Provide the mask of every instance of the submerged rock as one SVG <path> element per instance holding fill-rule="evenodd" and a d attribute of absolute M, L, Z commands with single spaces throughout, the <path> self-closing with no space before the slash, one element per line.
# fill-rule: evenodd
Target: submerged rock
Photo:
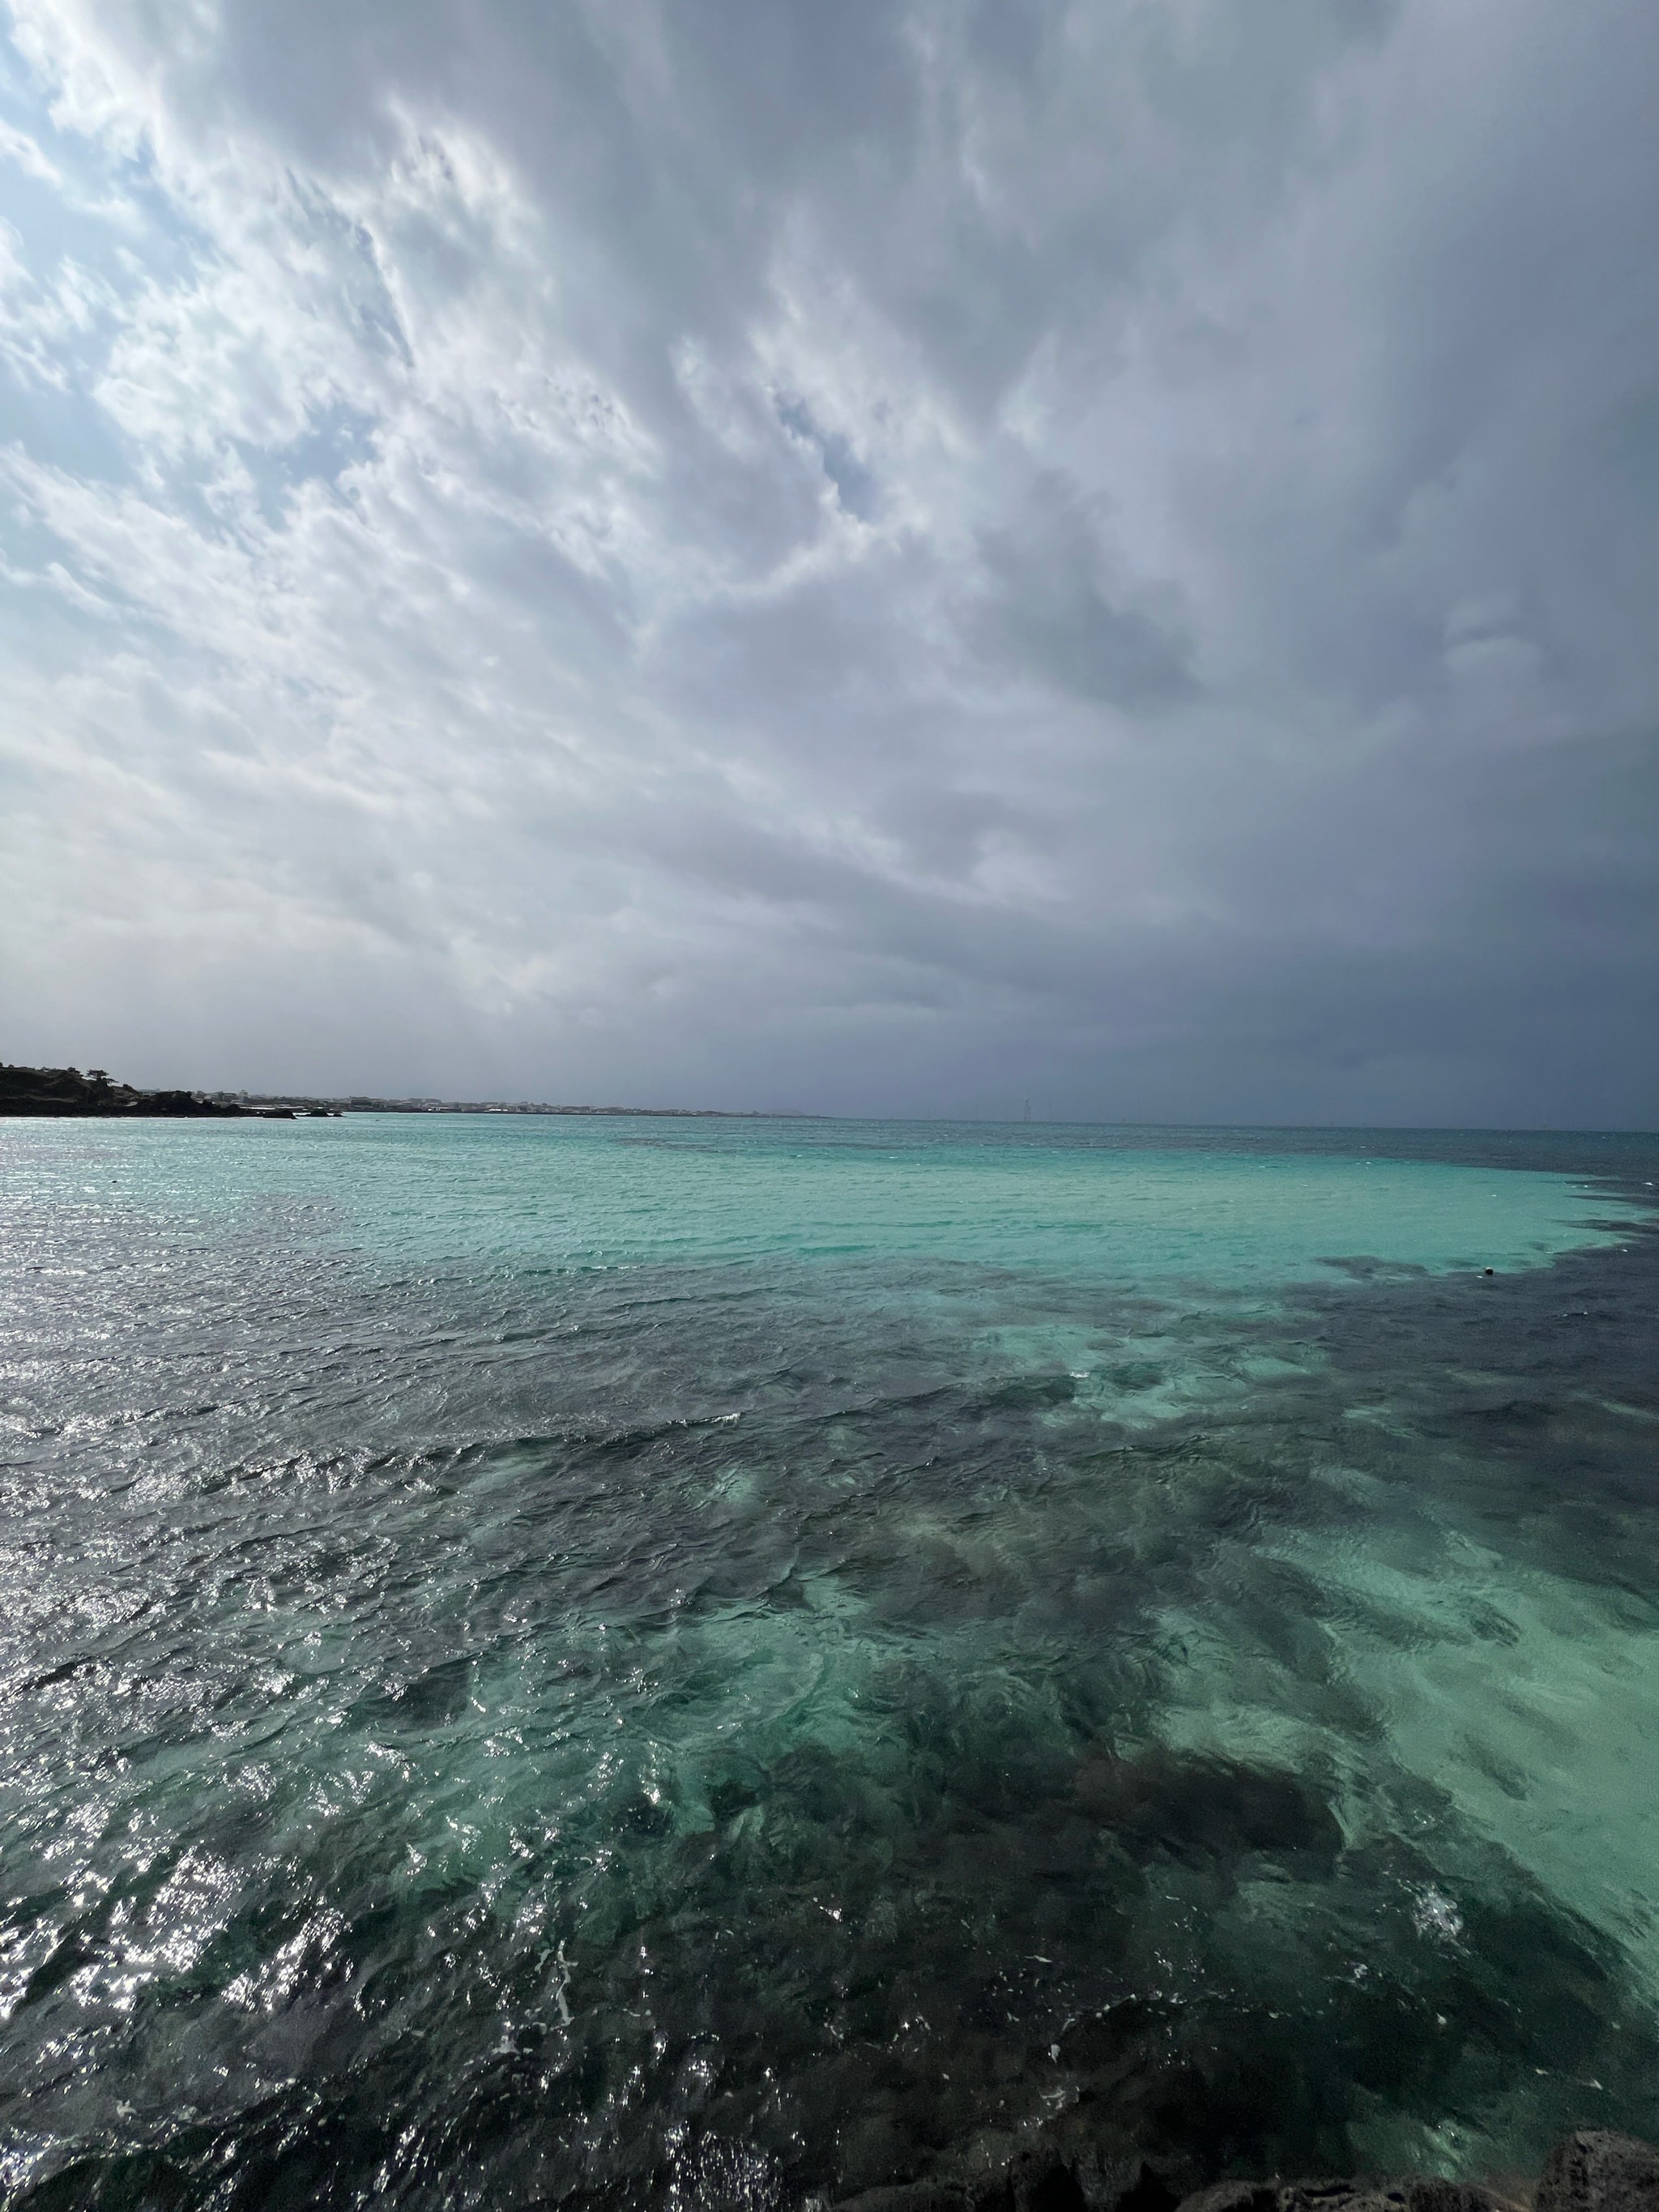
<path fill-rule="evenodd" d="M 1073 1786 L 1077 1802 L 1110 1830 L 1133 1856 L 1161 1850 L 1182 1858 L 1237 1856 L 1250 1851 L 1313 1853 L 1328 1860 L 1341 1848 L 1342 1832 L 1326 1803 L 1301 1778 L 1290 1771 L 1255 1768 L 1238 1762 L 1181 1755 L 1159 1748 L 1131 1759 L 1096 1752 L 1081 1760 Z"/>

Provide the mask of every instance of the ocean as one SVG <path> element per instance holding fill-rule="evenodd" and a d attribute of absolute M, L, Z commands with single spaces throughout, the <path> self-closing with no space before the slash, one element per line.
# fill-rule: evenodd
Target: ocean
<path fill-rule="evenodd" d="M 296 1123 L 0 1123 L 0 2175 L 12 2206 L 787 2207 L 820 2203 L 1067 2130 L 1146 2152 L 1181 2181 L 1257 2171 L 1525 2173 L 1571 2124 L 1659 2130 L 1659 1138 L 371 1115 Z"/>

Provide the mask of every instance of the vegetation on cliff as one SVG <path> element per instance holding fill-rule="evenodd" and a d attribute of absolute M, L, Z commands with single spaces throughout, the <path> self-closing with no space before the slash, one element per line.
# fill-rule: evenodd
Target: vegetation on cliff
<path fill-rule="evenodd" d="M 144 1091 L 112 1079 L 105 1071 L 31 1067 L 0 1063 L 0 1116 L 136 1118 L 295 1118 L 291 1109 L 258 1109 L 215 1101 L 198 1093 L 179 1090 Z"/>

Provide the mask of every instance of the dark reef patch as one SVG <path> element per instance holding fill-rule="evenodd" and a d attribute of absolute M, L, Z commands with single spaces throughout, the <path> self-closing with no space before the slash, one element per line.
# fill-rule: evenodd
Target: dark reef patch
<path fill-rule="evenodd" d="M 1180 1858 L 1226 1858 L 1258 1851 L 1279 1856 L 1308 1853 L 1328 1862 L 1342 1844 L 1341 1829 L 1326 1803 L 1299 1777 L 1219 1759 L 1187 1757 L 1157 1748 L 1131 1758 L 1092 1750 L 1079 1764 L 1073 1787 L 1078 1803 L 1137 1856 L 1162 1850 Z"/>

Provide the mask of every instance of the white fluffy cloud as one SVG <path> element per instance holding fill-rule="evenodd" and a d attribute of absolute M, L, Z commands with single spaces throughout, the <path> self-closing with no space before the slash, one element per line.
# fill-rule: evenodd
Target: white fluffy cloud
<path fill-rule="evenodd" d="M 1582 12 L 1540 0 L 1023 1 L 574 0 L 568 8 L 296 0 L 14 0 L 0 88 L 0 726 L 6 1058 L 92 1060 L 151 1079 L 878 1109 L 1214 1116 L 1650 1120 L 1659 1091 L 1651 1011 L 1659 954 L 1659 289 L 1652 284 L 1659 17 L 1634 0 Z"/>

